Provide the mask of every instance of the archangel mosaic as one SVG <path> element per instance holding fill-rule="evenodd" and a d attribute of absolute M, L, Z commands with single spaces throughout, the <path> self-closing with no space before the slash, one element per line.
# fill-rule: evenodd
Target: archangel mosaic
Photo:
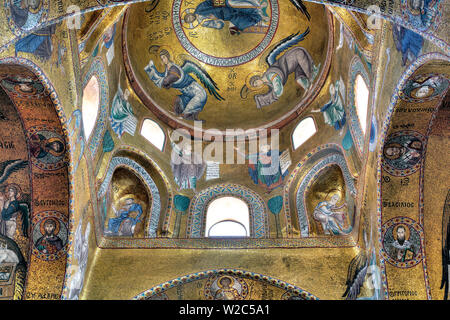
<path fill-rule="evenodd" d="M 0 300 L 136 299 L 141 300 L 347 300 L 448 299 L 450 258 L 450 174 L 446 166 L 450 152 L 450 35 L 445 25 L 450 16 L 448 0 L 309 1 L 305 0 L 4 0 L 0 13 L 0 65 Z"/>

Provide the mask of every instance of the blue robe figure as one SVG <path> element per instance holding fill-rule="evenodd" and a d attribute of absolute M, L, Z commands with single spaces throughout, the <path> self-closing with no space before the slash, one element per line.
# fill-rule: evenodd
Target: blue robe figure
<path fill-rule="evenodd" d="M 269 193 L 274 189 L 282 185 L 285 177 L 288 173 L 288 169 L 283 173 L 281 169 L 280 163 L 279 159 L 282 152 L 277 150 L 269 150 L 268 146 L 261 148 L 261 153 L 247 156 L 250 160 L 248 167 L 248 171 L 250 176 L 252 180 L 255 184 L 261 184 L 267 189 L 267 193 Z M 274 154 L 272 157 L 272 153 Z"/>
<path fill-rule="evenodd" d="M 323 201 L 318 203 L 314 210 L 313 216 L 315 220 L 321 223 L 324 233 L 328 235 L 340 235 L 347 234 L 351 232 L 352 228 L 351 226 L 346 229 L 345 226 L 346 214 L 343 212 L 338 210 L 343 208 L 347 205 L 345 203 L 339 206 L 336 205 L 340 200 L 340 196 L 336 194 L 331 197 L 330 201 Z"/>
<path fill-rule="evenodd" d="M 140 204 L 135 203 L 133 199 L 129 198 L 130 199 L 126 199 L 126 203 L 124 207 L 118 212 L 118 216 L 115 218 L 110 218 L 108 222 L 108 228 L 107 232 L 113 235 L 126 236 L 133 236 L 135 227 L 137 223 L 141 221 L 140 218 L 142 214 L 142 208 Z M 138 213 L 134 218 L 131 214 L 136 211 Z"/>
<path fill-rule="evenodd" d="M 17 56 L 18 52 L 26 52 L 31 53 L 35 55 L 43 60 L 47 60 L 51 57 L 53 49 L 52 40 L 52 36 L 55 32 L 55 25 L 51 25 L 28 35 L 18 40 L 15 45 L 15 55 Z"/>
<path fill-rule="evenodd" d="M 199 4 L 195 9 L 194 14 L 200 21 L 204 27 L 222 29 L 224 25 L 223 21 L 229 21 L 231 24 L 229 29 L 231 34 L 233 35 L 259 23 L 262 19 L 263 12 L 256 8 L 261 6 L 258 1 L 244 0 L 246 1 L 226 0 L 222 6 L 215 4 L 213 0 L 208 0 Z M 202 21 L 211 16 L 215 17 L 219 21 L 206 20 L 203 24 Z M 191 18 L 187 17 L 188 21 Z"/>
<path fill-rule="evenodd" d="M 393 25 L 393 36 L 394 40 L 397 50 L 401 52 L 402 56 L 402 66 L 406 65 L 408 61 L 412 61 L 416 59 L 419 55 L 422 49 L 423 43 L 424 42 L 423 37 L 413 31 L 410 30 L 398 25 Z"/>
<path fill-rule="evenodd" d="M 152 59 L 144 69 L 149 77 L 157 87 L 167 89 L 173 88 L 178 90 L 181 94 L 175 99 L 174 110 L 175 114 L 180 116 L 185 119 L 190 120 L 199 120 L 198 115 L 203 109 L 207 101 L 207 93 L 204 87 L 195 80 L 192 75 L 194 75 L 206 88 L 210 94 L 220 101 L 225 100 L 218 92 L 219 89 L 214 81 L 205 70 L 194 62 L 186 59 L 181 67 L 171 61 L 170 53 L 164 49 L 159 52 L 161 60 L 165 66 L 164 72 L 159 72 L 156 68 Z"/>

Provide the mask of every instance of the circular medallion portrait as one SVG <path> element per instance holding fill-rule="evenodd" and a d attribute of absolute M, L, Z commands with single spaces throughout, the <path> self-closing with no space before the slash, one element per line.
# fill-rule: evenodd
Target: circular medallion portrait
<path fill-rule="evenodd" d="M 396 176 L 406 176 L 415 172 L 420 168 L 426 142 L 426 140 L 424 136 L 414 131 L 399 131 L 388 136 L 383 149 L 383 156 L 382 161 L 383 169 L 390 174 Z"/>
<path fill-rule="evenodd" d="M 15 76 L 3 79 L 0 82 L 2 87 L 6 89 L 11 94 L 18 97 L 23 98 L 29 98 L 38 99 L 44 97 L 47 93 L 44 87 L 41 82 L 36 79 L 24 76 L 17 75 Z"/>
<path fill-rule="evenodd" d="M 401 6 L 402 10 L 402 15 L 404 19 L 417 29 L 421 31 L 436 30 L 439 24 L 440 20 L 442 16 L 442 9 L 441 0 L 402 0 Z"/>
<path fill-rule="evenodd" d="M 49 9 L 49 0 L 5 0 L 4 2 L 6 14 L 7 14 L 9 27 L 14 33 L 19 34 L 24 31 L 30 31 L 40 24 L 44 22 L 47 18 Z"/>
<path fill-rule="evenodd" d="M 422 248 L 421 241 L 423 234 L 423 229 L 414 220 L 404 217 L 399 217 L 390 220 L 383 225 L 382 230 L 383 247 L 382 254 L 385 259 L 391 264 L 397 267 L 404 268 L 409 268 L 418 264 L 422 259 Z"/>
<path fill-rule="evenodd" d="M 32 233 L 33 241 L 33 254 L 37 256 L 39 259 L 46 260 L 57 260 L 66 253 L 66 246 L 68 238 L 67 219 L 62 213 L 55 211 L 48 211 L 40 213 L 33 217 L 33 229 Z"/>
<path fill-rule="evenodd" d="M 244 279 L 236 277 L 229 275 L 214 275 L 207 280 L 204 290 L 204 294 L 207 300 L 243 300 L 247 297 L 248 293 L 248 285 Z"/>
<path fill-rule="evenodd" d="M 37 126 L 29 129 L 27 133 L 27 137 L 32 163 L 37 167 L 43 170 L 50 171 L 57 170 L 67 165 L 69 161 L 65 142 L 63 137 L 52 129 L 45 126 Z"/>
<path fill-rule="evenodd" d="M 422 74 L 408 80 L 404 88 L 400 91 L 399 96 L 404 100 L 411 102 L 417 102 L 419 103 L 429 101 L 441 96 L 446 93 L 450 85 L 450 81 L 445 76 L 441 74 L 430 73 L 428 74 Z"/>

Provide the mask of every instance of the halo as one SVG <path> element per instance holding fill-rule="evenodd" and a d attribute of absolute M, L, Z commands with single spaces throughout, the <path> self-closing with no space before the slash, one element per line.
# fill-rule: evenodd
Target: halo
<path fill-rule="evenodd" d="M 251 78 L 255 76 L 262 76 L 264 73 L 260 71 L 254 71 L 250 73 L 246 76 L 245 84 L 250 91 L 254 91 L 259 90 L 265 86 L 258 87 L 255 87 L 251 86 L 250 81 Z"/>
<path fill-rule="evenodd" d="M 60 223 L 57 218 L 52 217 L 48 217 L 44 219 L 43 219 L 40 224 L 40 231 L 42 235 L 46 235 L 44 227 L 45 223 L 49 220 L 53 220 L 55 223 L 55 227 L 54 234 L 57 235 L 59 234 L 60 228 Z"/>
<path fill-rule="evenodd" d="M 37 8 L 36 9 L 28 8 L 28 11 L 34 14 L 36 14 L 40 12 L 42 8 L 42 5 L 43 1 L 41 0 L 39 0 L 39 4 Z"/>
<path fill-rule="evenodd" d="M 412 1 L 414 0 L 407 0 L 407 6 L 409 10 L 412 15 L 420 15 L 421 13 L 420 9 L 413 9 L 412 6 Z"/>
<path fill-rule="evenodd" d="M 333 189 L 329 191 L 325 199 L 326 201 L 330 201 L 331 199 L 334 195 L 338 195 L 340 199 L 340 200 L 337 204 L 336 202 L 336 206 L 340 206 L 340 205 L 344 204 L 346 199 L 341 194 L 341 190 L 337 189 Z"/>
<path fill-rule="evenodd" d="M 31 84 L 27 83 L 19 83 L 14 86 L 14 89 L 18 92 L 25 95 L 33 95 L 37 93 L 37 91 L 35 87 Z M 21 85 L 28 85 L 31 90 L 32 91 L 24 91 L 21 89 Z"/>
<path fill-rule="evenodd" d="M 21 188 L 18 184 L 14 183 L 9 183 L 11 184 L 6 185 L 5 191 L 7 192 L 9 188 L 14 188 L 16 192 L 16 198 L 17 198 L 21 195 L 22 191 Z"/>
<path fill-rule="evenodd" d="M 153 45 L 149 47 L 148 51 L 151 55 L 155 55 L 159 57 L 160 57 L 160 55 L 161 51 L 165 50 L 169 52 L 170 55 L 172 60 L 173 60 L 174 56 L 172 51 L 171 48 L 165 45 Z"/>
<path fill-rule="evenodd" d="M 187 14 L 193 14 L 195 13 L 195 9 L 193 8 L 188 8 L 181 13 L 181 23 L 183 27 L 183 28 L 191 30 L 192 29 L 194 29 L 200 25 L 200 21 L 199 23 L 197 16 L 196 18 L 193 22 L 189 23 L 185 22 L 185 20 L 184 19 Z"/>
<path fill-rule="evenodd" d="M 419 97 L 417 94 L 417 90 L 418 91 L 425 86 L 419 86 L 421 87 L 414 88 L 414 89 L 410 91 L 410 96 L 417 99 L 424 99 L 429 97 L 433 95 L 435 91 L 435 89 L 434 88 L 430 86 L 426 86 L 429 90 L 427 95 Z"/>
<path fill-rule="evenodd" d="M 409 240 L 410 236 L 410 230 L 408 226 L 409 225 L 403 224 L 398 224 L 393 228 L 392 233 L 393 237 L 396 242 L 397 240 L 397 232 L 398 228 L 403 227 L 405 231 L 405 240 Z"/>
<path fill-rule="evenodd" d="M 57 137 L 52 137 L 47 139 L 47 143 L 45 144 L 49 144 L 55 142 L 60 142 L 63 147 L 63 149 L 59 152 L 54 150 L 50 148 L 49 148 L 48 152 L 49 152 L 53 155 L 57 157 L 62 156 L 66 150 L 66 147 L 64 141 Z"/>
<path fill-rule="evenodd" d="M 395 160 L 401 157 L 401 154 L 399 155 L 390 156 L 385 153 L 385 150 L 389 147 L 396 147 L 400 149 L 403 147 L 401 144 L 394 142 L 390 143 L 389 143 L 383 147 L 383 156 L 391 160 Z"/>
<path fill-rule="evenodd" d="M 226 278 L 230 279 L 231 283 L 230 281 L 230 287 L 233 287 L 235 280 L 231 277 L 227 275 L 226 275 L 224 276 L 223 276 L 217 279 L 217 285 L 221 288 L 223 288 L 223 285 L 221 284 L 221 280 L 225 278 Z"/>

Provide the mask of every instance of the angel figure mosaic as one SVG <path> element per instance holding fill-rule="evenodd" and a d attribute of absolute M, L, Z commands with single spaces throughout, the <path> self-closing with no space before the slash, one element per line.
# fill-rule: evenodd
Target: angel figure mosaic
<path fill-rule="evenodd" d="M 17 227 L 21 225 L 21 230 L 19 231 L 24 237 L 28 237 L 28 233 L 30 209 L 30 196 L 27 194 L 23 194 L 21 188 L 16 184 L 8 184 L 2 193 L 0 189 L 0 209 L 1 213 L 0 220 L 0 234 L 14 240 Z"/>
<path fill-rule="evenodd" d="M 133 110 L 128 100 L 130 95 L 130 91 L 128 89 L 122 90 L 119 83 L 118 88 L 112 102 L 110 120 L 113 131 L 117 134 L 120 139 L 125 132 L 126 132 L 133 136 L 136 130 L 137 124 L 137 119 L 134 114 Z M 119 80 L 121 73 L 122 69 L 119 74 Z"/>
<path fill-rule="evenodd" d="M 193 61 L 185 59 L 181 66 L 174 63 L 168 50 L 163 49 L 159 46 L 153 46 L 149 48 L 151 52 L 159 50 L 159 56 L 165 67 L 164 72 L 159 72 L 156 68 L 152 59 L 144 69 L 149 77 L 157 87 L 166 89 L 173 88 L 179 90 L 181 94 L 175 99 L 174 107 L 174 111 L 177 116 L 181 116 L 183 119 L 200 121 L 197 116 L 203 109 L 207 102 L 208 95 L 204 87 L 208 90 L 209 94 L 213 95 L 215 99 L 222 101 L 225 99 L 218 93 L 219 89 L 214 81 L 208 73 L 203 68 Z M 194 76 L 201 82 L 201 86 L 193 76 Z"/>
<path fill-rule="evenodd" d="M 141 217 L 143 212 L 141 204 L 136 203 L 132 197 L 125 199 L 124 204 L 121 209 L 117 212 L 115 218 L 110 218 L 108 222 L 108 228 L 105 234 L 109 236 L 133 236 L 136 230 L 137 224 L 141 221 Z"/>
<path fill-rule="evenodd" d="M 311 30 L 308 28 L 304 33 L 299 32 L 291 35 L 280 41 L 270 52 L 266 57 L 267 69 L 263 74 L 257 72 L 251 73 L 247 78 L 248 80 L 241 90 L 241 98 L 246 99 L 250 91 L 258 90 L 266 85 L 269 89 L 265 94 L 255 94 L 254 99 L 258 109 L 272 104 L 278 100 L 282 95 L 290 74 L 294 73 L 297 84 L 304 89 L 304 96 L 310 88 L 313 81 L 316 77 L 318 73 L 320 65 L 315 66 L 312 57 L 306 49 L 295 45 L 304 40 Z"/>
<path fill-rule="evenodd" d="M 343 130 L 341 130 L 344 126 L 346 122 L 346 115 L 344 106 L 343 101 L 345 101 L 345 86 L 343 81 L 344 80 L 340 79 L 335 82 L 335 84 L 331 83 L 329 89 L 330 95 L 330 99 L 321 109 L 312 110 L 312 112 L 322 112 L 324 119 L 325 123 L 333 127 L 342 135 Z"/>
<path fill-rule="evenodd" d="M 314 210 L 313 216 L 316 221 L 320 222 L 324 232 L 327 235 L 342 235 L 350 233 L 352 231 L 352 227 L 347 220 L 347 211 L 343 210 L 346 206 L 345 200 L 342 204 L 338 204 L 341 200 L 341 195 L 337 194 L 333 194 L 329 200 L 322 201 L 318 203 Z"/>

